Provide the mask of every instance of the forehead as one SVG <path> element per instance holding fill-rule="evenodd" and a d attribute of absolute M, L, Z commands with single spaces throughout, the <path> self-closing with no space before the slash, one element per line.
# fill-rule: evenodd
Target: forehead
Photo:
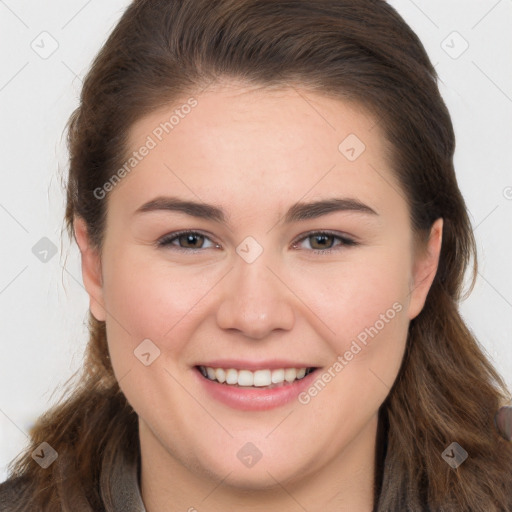
<path fill-rule="evenodd" d="M 252 204 L 256 213 L 259 207 L 267 208 L 269 199 L 273 197 L 279 206 L 283 201 L 295 202 L 305 196 L 324 196 L 334 190 L 346 196 L 361 195 L 371 201 L 390 194 L 397 200 L 398 185 L 388 164 L 388 147 L 380 127 L 366 110 L 358 105 L 295 87 L 273 89 L 242 86 L 238 84 L 222 84 L 195 95 L 185 96 L 169 105 L 145 116 L 132 126 L 129 133 L 127 158 L 146 146 L 145 156 L 138 159 L 116 192 L 132 210 L 154 196 L 169 193 L 220 204 L 227 201 L 246 209 Z"/>
<path fill-rule="evenodd" d="M 371 145 L 378 152 L 385 141 L 379 125 L 362 105 L 323 95 L 296 86 L 267 88 L 245 86 L 229 83 L 223 85 L 217 84 L 197 94 L 184 95 L 171 104 L 145 116 L 131 127 L 129 140 L 130 146 L 134 147 L 150 133 L 160 144 L 173 137 L 177 142 L 182 138 L 188 138 L 187 143 L 193 143 L 189 138 L 193 132 L 196 136 L 196 143 L 205 146 L 209 142 L 224 149 L 229 141 L 221 136 L 230 134 L 231 139 L 244 138 L 244 146 L 249 147 L 252 138 L 255 149 L 263 141 L 267 148 L 272 141 L 276 143 L 272 149 L 277 150 L 276 144 L 283 150 L 303 147 L 308 150 L 313 144 L 318 144 L 338 156 L 339 144 L 350 134 L 359 139 L 359 147 Z M 349 152 L 344 155 L 350 157 Z"/>

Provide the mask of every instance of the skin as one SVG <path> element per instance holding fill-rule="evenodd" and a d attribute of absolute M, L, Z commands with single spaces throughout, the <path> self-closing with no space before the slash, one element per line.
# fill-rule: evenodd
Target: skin
<path fill-rule="evenodd" d="M 258 89 L 227 81 L 197 95 L 198 104 L 109 194 L 105 240 L 101 255 L 89 242 L 84 221 L 76 219 L 75 230 L 82 257 L 83 278 L 94 317 L 106 321 L 110 356 L 120 387 L 139 416 L 142 462 L 141 489 L 147 512 L 194 510 L 208 512 L 240 509 L 254 511 L 372 511 L 377 413 L 397 375 L 403 357 L 409 321 L 420 313 L 438 266 L 443 219 L 435 221 L 426 245 L 419 247 L 412 233 L 407 204 L 387 161 L 384 135 L 363 108 L 297 88 Z M 212 399 L 203 392 L 192 367 L 199 361 L 225 357 L 249 359 L 291 358 L 327 370 L 361 332 L 373 324 L 397 302 L 402 308 L 338 374 L 306 405 L 297 401 L 266 411 L 238 411 Z M 378 215 L 341 211 L 285 225 L 281 219 L 292 203 L 347 196 L 374 208 Z M 172 211 L 133 214 L 142 204 L 164 194 L 223 207 L 230 226 Z M 141 119 L 130 130 L 130 149 L 137 150 L 160 122 L 169 118 L 178 103 Z M 199 230 L 208 237 L 180 247 L 197 247 L 199 251 L 178 252 L 179 240 L 159 248 L 154 244 L 163 236 L 182 229 Z M 349 161 L 337 147 L 352 132 L 367 146 L 355 161 Z M 252 236 L 264 250 L 252 264 L 239 257 L 235 248 L 248 236 Z M 148 337 L 162 353 L 147 367 L 134 357 L 135 348 Z M 249 468 L 241 463 L 236 453 L 249 441 L 263 453 L 260 462 Z M 328 238 L 323 249 L 309 231 L 331 230 L 360 242 L 356 246 L 343 246 L 338 238 Z"/>

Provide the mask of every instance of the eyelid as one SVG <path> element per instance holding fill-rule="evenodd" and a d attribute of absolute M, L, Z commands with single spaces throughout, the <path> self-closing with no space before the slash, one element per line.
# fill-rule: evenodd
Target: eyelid
<path fill-rule="evenodd" d="M 322 229 L 318 230 L 312 230 L 304 234 L 302 234 L 291 243 L 293 247 L 299 243 L 314 235 L 327 235 L 335 237 L 343 243 L 331 248 L 321 249 L 310 249 L 318 253 L 331 251 L 336 250 L 341 247 L 355 246 L 360 244 L 352 237 L 346 234 L 339 232 L 327 229 L 323 230 Z"/>
<path fill-rule="evenodd" d="M 336 246 L 323 249 L 308 249 L 307 251 L 312 251 L 318 253 L 325 253 L 343 248 L 359 245 L 359 242 L 352 237 L 346 234 L 331 230 L 326 230 L 319 229 L 315 230 L 311 230 L 300 235 L 292 242 L 291 246 L 296 249 L 296 245 L 314 235 L 326 235 L 331 236 L 341 241 L 341 243 Z M 195 230 L 187 229 L 169 233 L 158 239 L 156 243 L 157 247 L 165 247 L 169 246 L 176 250 L 183 252 L 194 252 L 196 253 L 205 250 L 205 248 L 197 248 L 199 249 L 181 247 L 177 245 L 173 245 L 171 242 L 186 234 L 195 234 L 200 235 L 209 240 L 218 248 L 221 245 L 214 241 L 210 234 L 201 230 Z"/>
<path fill-rule="evenodd" d="M 208 233 L 201 230 L 196 230 L 187 229 L 169 233 L 158 239 L 156 242 L 157 247 L 165 247 L 169 246 L 173 248 L 173 250 L 183 251 L 190 252 L 200 252 L 206 249 L 200 248 L 197 249 L 180 247 L 177 245 L 170 244 L 175 240 L 181 236 L 187 234 L 195 234 L 203 236 L 205 239 L 209 239 L 211 242 L 217 246 L 220 245 L 212 239 L 212 236 Z"/>

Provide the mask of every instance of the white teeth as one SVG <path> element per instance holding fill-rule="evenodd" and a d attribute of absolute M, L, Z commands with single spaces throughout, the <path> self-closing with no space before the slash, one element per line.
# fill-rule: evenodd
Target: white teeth
<path fill-rule="evenodd" d="M 238 382 L 238 374 L 237 370 L 233 369 L 229 369 L 227 370 L 226 371 L 226 383 L 229 384 L 237 384 Z"/>
<path fill-rule="evenodd" d="M 247 370 L 239 370 L 238 373 L 238 385 L 241 386 L 252 386 L 253 384 L 254 377 L 252 372 Z"/>
<path fill-rule="evenodd" d="M 271 371 L 269 370 L 259 370 L 254 372 L 253 385 L 253 386 L 258 387 L 269 386 L 271 383 Z"/>
<path fill-rule="evenodd" d="M 285 369 L 285 372 L 284 377 L 287 382 L 292 382 L 296 379 L 297 373 L 296 369 L 294 368 L 287 368 L 289 369 Z"/>
<path fill-rule="evenodd" d="M 215 377 L 218 382 L 223 383 L 226 381 L 226 372 L 221 368 L 217 368 L 215 371 Z"/>
<path fill-rule="evenodd" d="M 272 383 L 279 383 L 284 382 L 285 373 L 285 369 L 278 369 L 272 371 L 272 375 L 271 377 Z"/>
<path fill-rule="evenodd" d="M 199 367 L 202 374 L 210 380 L 213 380 L 230 385 L 236 385 L 244 387 L 264 387 L 286 383 L 290 383 L 303 378 L 309 373 L 307 368 L 285 368 L 272 370 L 268 369 L 254 371 L 242 370 L 205 367 Z"/>

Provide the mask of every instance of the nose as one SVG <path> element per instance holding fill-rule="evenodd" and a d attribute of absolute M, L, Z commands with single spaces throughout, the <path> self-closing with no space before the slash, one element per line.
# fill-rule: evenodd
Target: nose
<path fill-rule="evenodd" d="M 270 267 L 264 252 L 255 262 L 248 263 L 241 258 L 235 259 L 235 268 L 225 277 L 221 303 L 217 310 L 216 316 L 218 325 L 221 329 L 238 331 L 249 338 L 258 339 L 263 339 L 276 330 L 290 330 L 294 323 L 294 311 L 292 301 L 293 295 L 286 285 L 286 280 L 279 276 L 279 272 Z"/>

